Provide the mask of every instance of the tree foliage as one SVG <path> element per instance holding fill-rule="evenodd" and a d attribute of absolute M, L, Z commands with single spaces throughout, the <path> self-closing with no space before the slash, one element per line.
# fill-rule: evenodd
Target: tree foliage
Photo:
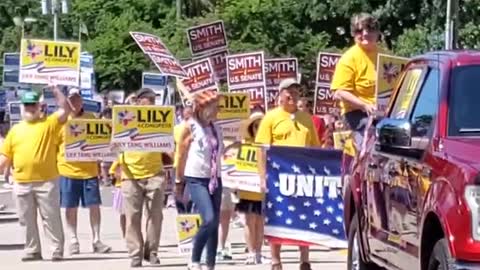
<path fill-rule="evenodd" d="M 159 35 L 178 59 L 187 60 L 191 57 L 186 36 L 186 29 L 191 26 L 220 19 L 224 20 L 227 31 L 230 53 L 263 50 L 267 57 L 298 57 L 303 77 L 303 81 L 310 89 L 314 78 L 316 57 L 319 51 L 342 51 L 353 43 L 349 34 L 349 19 L 354 13 L 363 11 L 373 13 L 380 19 L 383 35 L 383 45 L 396 54 L 404 56 L 419 54 L 430 50 L 441 49 L 443 45 L 443 32 L 447 1 L 436 0 L 295 0 L 86 0 L 71 0 L 72 6 L 69 14 L 60 14 L 59 38 L 66 40 L 79 40 L 79 23 L 84 23 L 88 29 L 88 36 L 82 36 L 83 49 L 94 54 L 96 63 L 97 80 L 100 90 L 109 89 L 124 89 L 128 91 L 136 89 L 141 85 L 141 71 L 154 69 L 149 61 L 143 55 L 129 35 L 128 31 L 144 31 Z M 15 25 L 14 18 L 36 17 L 37 22 L 23 25 L 25 36 L 39 38 L 51 38 L 53 34 L 52 15 L 45 16 L 41 15 L 40 0 L 1 0 L 0 5 L 0 53 L 17 51 L 23 28 Z M 480 27 L 478 13 L 480 9 L 480 0 L 460 0 L 458 23 L 458 47 L 467 48 L 478 48 L 480 44 Z M 177 19 L 177 12 L 181 12 L 181 18 Z M 177 1 L 182 6 L 178 9 Z"/>

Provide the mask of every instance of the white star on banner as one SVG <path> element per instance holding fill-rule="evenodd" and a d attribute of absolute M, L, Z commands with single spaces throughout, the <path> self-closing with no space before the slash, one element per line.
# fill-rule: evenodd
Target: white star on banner
<path fill-rule="evenodd" d="M 341 216 L 337 216 L 336 219 L 337 222 L 342 223 L 343 222 L 343 218 Z"/>
<path fill-rule="evenodd" d="M 310 207 L 311 205 L 312 204 L 308 201 L 306 201 L 306 203 L 305 201 L 303 205 L 306 207 Z"/>
<path fill-rule="evenodd" d="M 284 200 L 283 199 L 281 196 L 277 196 L 276 201 L 280 203 Z"/>
<path fill-rule="evenodd" d="M 276 216 L 281 217 L 283 214 L 283 212 L 279 210 L 277 211 L 276 212 Z"/>
<path fill-rule="evenodd" d="M 314 216 L 320 216 L 321 215 L 321 211 L 319 210 L 315 210 L 314 212 Z"/>
<path fill-rule="evenodd" d="M 338 209 L 341 210 L 345 209 L 344 208 L 344 206 L 342 202 L 341 201 L 338 205 Z"/>
<path fill-rule="evenodd" d="M 268 223 L 269 220 L 268 217 L 265 217 L 265 223 Z"/>
<path fill-rule="evenodd" d="M 294 212 L 296 209 L 294 205 L 290 205 L 289 207 L 288 205 L 288 211 Z"/>
<path fill-rule="evenodd" d="M 314 223 L 310 223 L 309 226 L 309 228 L 314 229 L 315 229 L 319 226 L 317 224 L 313 222 Z"/>
<path fill-rule="evenodd" d="M 333 229 L 332 232 L 333 234 L 338 235 L 340 233 L 338 229 Z"/>
<path fill-rule="evenodd" d="M 317 198 L 317 203 L 322 204 L 324 203 L 324 199 L 322 198 Z"/>
<path fill-rule="evenodd" d="M 299 167 L 294 164 L 295 165 L 291 165 L 293 166 L 291 167 L 294 173 L 296 173 L 300 174 L 301 172 Z"/>
<path fill-rule="evenodd" d="M 331 173 L 329 169 L 325 166 L 324 165 L 323 170 L 325 173 L 325 174 L 330 175 Z"/>
<path fill-rule="evenodd" d="M 278 163 L 274 162 L 273 161 L 272 166 L 273 168 L 278 170 L 280 167 L 280 165 Z"/>
<path fill-rule="evenodd" d="M 280 184 L 278 183 L 280 182 L 274 182 L 274 186 L 278 188 Z"/>
<path fill-rule="evenodd" d="M 271 209 L 273 207 L 273 203 L 269 201 L 268 203 L 267 201 L 267 208 Z"/>
<path fill-rule="evenodd" d="M 328 213 L 333 213 L 334 211 L 333 207 L 329 206 L 330 207 L 326 207 L 328 208 L 326 209 Z"/>
<path fill-rule="evenodd" d="M 293 221 L 289 218 L 288 219 L 287 218 L 285 222 L 287 225 L 291 225 Z"/>
<path fill-rule="evenodd" d="M 299 219 L 302 220 L 306 220 L 307 219 L 306 215 L 302 214 L 300 216 L 299 214 Z"/>
<path fill-rule="evenodd" d="M 316 175 L 316 171 L 315 168 L 314 168 L 310 166 L 308 166 L 309 171 L 313 174 Z"/>
<path fill-rule="evenodd" d="M 331 221 L 328 219 L 324 219 L 323 224 L 328 226 L 329 225 L 331 224 Z"/>

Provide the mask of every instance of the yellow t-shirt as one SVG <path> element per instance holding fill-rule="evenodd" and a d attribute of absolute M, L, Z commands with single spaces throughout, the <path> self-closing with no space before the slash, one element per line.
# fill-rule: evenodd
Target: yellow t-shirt
<path fill-rule="evenodd" d="M 59 133 L 59 148 L 57 160 L 57 167 L 60 175 L 70 178 L 78 180 L 83 180 L 93 178 L 98 176 L 98 166 L 97 162 L 67 162 L 65 158 L 65 127 L 62 127 Z M 84 113 L 83 115 L 77 118 L 84 119 L 95 119 L 95 115 L 91 113 Z M 70 116 L 69 119 L 73 119 Z"/>
<path fill-rule="evenodd" d="M 185 127 L 185 122 L 181 122 L 181 123 L 175 126 L 174 129 L 174 134 L 175 150 L 173 167 L 176 168 L 178 164 L 179 158 L 179 149 L 180 139 L 182 132 Z"/>
<path fill-rule="evenodd" d="M 332 81 L 331 86 L 332 91 L 338 90 L 351 91 L 353 95 L 354 95 L 364 102 L 370 104 L 376 104 L 376 95 L 375 91 L 376 77 L 376 64 L 378 51 L 367 53 L 357 45 L 354 45 L 343 54 L 337 64 Z M 341 102 L 342 114 L 353 110 L 349 104 Z"/>
<path fill-rule="evenodd" d="M 133 179 L 138 180 L 152 177 L 159 174 L 163 170 L 162 153 L 158 152 L 144 152 L 128 151 L 120 155 L 119 161 L 122 171 L 122 180 L 131 180 Z"/>
<path fill-rule="evenodd" d="M 58 131 L 64 126 L 59 122 L 58 113 L 55 113 L 34 123 L 22 121 L 12 127 L 5 139 L 1 152 L 4 155 L 12 162 L 13 168 L 13 177 L 17 182 L 22 183 L 38 182 L 52 180 L 58 178 L 59 174 L 57 168 Z"/>
<path fill-rule="evenodd" d="M 113 175 L 116 176 L 117 169 L 121 169 L 119 167 L 119 161 L 118 159 L 114 161 L 109 169 L 109 175 Z M 116 179 L 115 183 L 115 187 L 121 187 L 121 179 Z"/>
<path fill-rule="evenodd" d="M 284 146 L 311 147 L 321 146 L 313 123 L 311 117 L 308 113 L 298 111 L 292 115 L 279 106 L 269 111 L 262 120 L 259 127 L 255 140 L 256 143 L 261 144 Z"/>

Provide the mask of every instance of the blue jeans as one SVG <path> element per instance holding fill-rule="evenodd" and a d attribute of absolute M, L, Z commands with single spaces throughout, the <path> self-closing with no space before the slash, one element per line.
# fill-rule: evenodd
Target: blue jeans
<path fill-rule="evenodd" d="M 206 178 L 185 177 L 191 196 L 191 200 L 192 200 L 201 217 L 201 224 L 199 230 L 196 235 L 194 240 L 192 254 L 192 263 L 200 263 L 202 252 L 205 247 L 207 248 L 207 255 L 206 262 L 207 266 L 215 266 L 215 262 L 218 243 L 218 233 L 220 209 L 222 194 L 222 185 L 220 179 L 219 180 L 218 187 L 213 194 L 209 194 L 208 185 L 210 179 Z"/>

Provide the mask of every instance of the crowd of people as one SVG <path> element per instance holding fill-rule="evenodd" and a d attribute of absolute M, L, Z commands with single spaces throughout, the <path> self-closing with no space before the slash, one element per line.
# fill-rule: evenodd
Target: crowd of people
<path fill-rule="evenodd" d="M 100 239 L 101 210 L 100 183 L 111 183 L 115 186 L 114 207 L 119 212 L 119 223 L 133 267 L 139 267 L 146 261 L 153 265 L 160 264 L 158 249 L 162 228 L 166 189 L 170 181 L 174 187 L 175 207 L 179 213 L 199 213 L 202 221 L 194 240 L 189 270 L 199 270 L 204 263 L 209 270 L 215 269 L 216 261 L 233 259 L 226 246 L 231 220 L 236 217 L 243 221 L 247 256 L 244 263 L 248 265 L 269 263 L 272 270 L 282 270 L 280 239 L 268 238 L 271 252 L 270 256 L 262 255 L 264 220 L 264 199 L 266 188 L 266 155 L 261 150 L 258 157 L 261 193 L 232 190 L 222 187 L 221 172 L 222 155 L 244 143 L 301 147 L 316 147 L 333 148 L 333 132 L 346 128 L 353 131 L 352 139 L 345 147 L 345 161 L 349 163 L 360 146 L 367 119 L 375 112 L 375 66 L 379 31 L 376 19 L 368 14 L 361 14 L 352 18 L 351 24 L 355 45 L 342 56 L 337 66 L 331 87 L 341 105 L 342 116 L 312 116 L 312 107 L 306 98 L 300 96 L 301 85 L 294 79 L 285 79 L 279 84 L 278 107 L 265 111 L 252 109 L 250 117 L 241 123 L 241 141 L 223 137 L 221 127 L 216 123 L 220 93 L 213 91 L 206 91 L 194 96 L 181 108 L 182 118 L 174 129 L 175 153 L 124 151 L 115 162 L 73 162 L 65 160 L 64 124 L 70 119 L 79 118 L 88 119 L 96 116 L 83 111 L 82 98 L 77 88 L 70 89 L 66 98 L 56 85 L 49 86 L 57 101 L 58 110 L 49 116 L 42 111 L 41 96 L 38 92 L 25 92 L 21 97 L 23 121 L 11 127 L 4 140 L 0 153 L 0 170 L 11 168 L 20 222 L 26 229 L 23 261 L 42 260 L 42 254 L 37 223 L 37 210 L 41 216 L 46 235 L 51 240 L 52 261 L 62 260 L 64 255 L 64 231 L 60 209 L 64 207 L 67 231 L 70 236 L 68 250 L 71 255 L 81 253 L 77 233 L 77 215 L 79 205 L 89 209 L 93 252 L 108 253 L 112 249 Z M 127 98 L 125 104 L 140 105 L 155 105 L 155 92 L 145 87 Z M 300 246 L 300 270 L 311 270 L 308 245 Z M 164 166 L 171 164 L 175 171 L 170 177 L 165 174 Z M 112 112 L 108 107 L 99 117 L 110 119 Z M 146 217 L 146 236 L 142 235 L 142 215 Z"/>

